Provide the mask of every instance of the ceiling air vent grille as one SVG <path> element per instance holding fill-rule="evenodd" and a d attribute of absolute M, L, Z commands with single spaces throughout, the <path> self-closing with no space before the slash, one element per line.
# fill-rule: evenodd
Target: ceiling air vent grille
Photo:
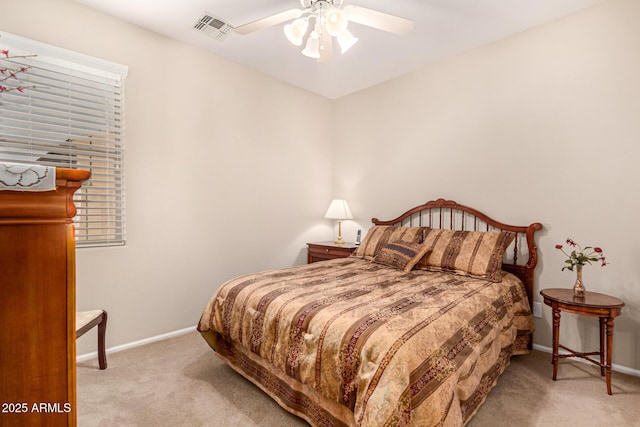
<path fill-rule="evenodd" d="M 225 23 L 222 19 L 218 18 L 207 12 L 204 12 L 194 25 L 193 28 L 219 41 L 224 40 L 232 29 L 232 27 Z"/>

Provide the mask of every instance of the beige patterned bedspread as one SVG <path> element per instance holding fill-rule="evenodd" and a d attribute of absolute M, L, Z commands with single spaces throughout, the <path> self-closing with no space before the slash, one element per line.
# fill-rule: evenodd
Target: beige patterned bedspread
<path fill-rule="evenodd" d="M 497 283 L 455 275 L 414 270 L 408 273 L 358 258 L 351 257 L 240 277 L 225 283 L 211 299 L 201 318 L 198 328 L 212 348 L 233 367 L 255 383 L 288 410 L 303 417 L 313 425 L 397 426 L 465 425 L 508 364 L 510 355 L 524 353 L 534 324 L 524 289 L 518 278 L 508 273 Z"/>

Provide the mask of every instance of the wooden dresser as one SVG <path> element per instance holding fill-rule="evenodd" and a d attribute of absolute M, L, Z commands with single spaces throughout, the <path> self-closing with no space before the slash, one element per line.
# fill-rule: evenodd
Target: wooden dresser
<path fill-rule="evenodd" d="M 76 426 L 75 315 L 75 241 L 72 219 L 76 211 L 73 201 L 73 194 L 90 175 L 87 171 L 64 169 L 56 169 L 56 191 L 39 192 L 0 191 L 0 405 L 0 426 Z"/>

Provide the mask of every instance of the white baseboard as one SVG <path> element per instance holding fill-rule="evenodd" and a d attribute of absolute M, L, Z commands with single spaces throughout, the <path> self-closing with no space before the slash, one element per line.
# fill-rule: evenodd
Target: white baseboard
<path fill-rule="evenodd" d="M 105 349 L 107 354 L 121 351 L 137 347 L 155 342 L 160 341 L 178 336 L 183 335 L 196 330 L 196 326 L 192 326 L 187 328 L 163 334 L 147 338 L 129 343 Z M 76 361 L 80 362 L 98 357 L 97 351 L 89 353 L 76 356 Z"/>
<path fill-rule="evenodd" d="M 616 371 L 630 375 L 640 377 L 640 370 L 634 369 L 620 365 L 612 364 L 612 371 Z M 533 344 L 533 349 L 536 350 L 552 354 L 553 353 L 552 348 L 535 344 Z M 589 361 L 579 358 L 575 358 L 571 359 L 574 360 L 585 363 L 590 363 Z M 558 354 L 569 354 L 566 352 L 562 351 Z"/>

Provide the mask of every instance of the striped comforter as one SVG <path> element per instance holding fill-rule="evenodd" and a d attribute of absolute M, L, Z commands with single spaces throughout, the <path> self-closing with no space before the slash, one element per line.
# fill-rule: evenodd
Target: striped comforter
<path fill-rule="evenodd" d="M 198 329 L 220 357 L 266 392 L 288 410 L 304 418 L 315 426 L 394 426 L 398 425 L 427 426 L 438 425 L 461 426 L 471 418 L 509 362 L 510 355 L 524 353 L 534 324 L 523 286 L 516 277 L 506 272 L 500 284 L 451 274 L 414 270 L 408 273 L 358 258 L 350 257 L 239 277 L 222 285 L 203 312 Z"/>

